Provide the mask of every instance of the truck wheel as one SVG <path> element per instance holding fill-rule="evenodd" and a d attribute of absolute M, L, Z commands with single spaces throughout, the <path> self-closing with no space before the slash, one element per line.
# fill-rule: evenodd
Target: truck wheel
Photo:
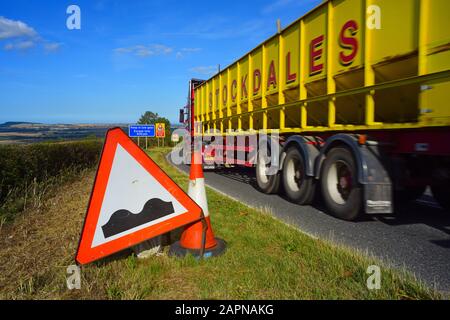
<path fill-rule="evenodd" d="M 314 178 L 306 175 L 305 164 L 304 158 L 300 151 L 295 147 L 291 147 L 287 152 L 286 157 L 284 161 L 282 177 L 284 189 L 288 198 L 292 201 L 301 205 L 310 204 L 314 197 Z"/>
<path fill-rule="evenodd" d="M 450 212 L 450 183 L 447 185 L 437 185 L 431 186 L 431 188 L 433 195 L 435 199 L 444 209 Z"/>
<path fill-rule="evenodd" d="M 256 168 L 256 176 L 257 184 L 261 191 L 267 194 L 273 194 L 278 192 L 280 184 L 280 175 L 278 171 L 276 174 L 267 174 L 266 170 L 269 166 L 265 158 L 262 154 L 258 152 Z"/>
<path fill-rule="evenodd" d="M 357 180 L 357 169 L 352 154 L 348 149 L 340 147 L 331 150 L 328 154 L 324 164 L 321 176 L 322 195 L 326 206 L 331 213 L 338 218 L 351 221 L 357 219 L 361 212 L 362 202 L 362 189 Z"/>

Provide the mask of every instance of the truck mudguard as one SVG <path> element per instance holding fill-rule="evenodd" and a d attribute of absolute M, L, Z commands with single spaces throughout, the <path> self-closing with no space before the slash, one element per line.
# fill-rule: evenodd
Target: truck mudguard
<path fill-rule="evenodd" d="M 385 159 L 377 144 L 372 145 L 368 144 L 362 145 L 359 144 L 355 135 L 345 134 L 338 134 L 329 138 L 326 142 L 315 162 L 315 177 L 319 179 L 322 166 L 328 152 L 334 147 L 341 145 L 347 147 L 353 154 L 357 166 L 358 182 L 364 187 L 364 202 L 365 212 L 370 214 L 381 213 L 393 213 L 392 181 L 388 171 Z"/>
<path fill-rule="evenodd" d="M 314 177 L 315 175 L 315 162 L 320 153 L 315 140 L 314 137 L 306 136 L 294 135 L 289 138 L 284 145 L 281 154 L 282 159 L 280 161 L 281 165 L 280 170 L 281 170 L 283 166 L 284 158 L 286 152 L 290 147 L 296 146 L 301 153 L 305 161 L 305 172 L 307 176 Z"/>

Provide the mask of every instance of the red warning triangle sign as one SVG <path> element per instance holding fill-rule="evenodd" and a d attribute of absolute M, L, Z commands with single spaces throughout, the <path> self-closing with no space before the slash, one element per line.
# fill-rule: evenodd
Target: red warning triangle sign
<path fill-rule="evenodd" d="M 202 214 L 201 209 L 154 161 L 142 150 L 119 128 L 115 128 L 108 131 L 95 181 L 84 224 L 77 253 L 76 260 L 79 264 L 86 264 L 102 258 L 152 238 L 201 219 Z"/>

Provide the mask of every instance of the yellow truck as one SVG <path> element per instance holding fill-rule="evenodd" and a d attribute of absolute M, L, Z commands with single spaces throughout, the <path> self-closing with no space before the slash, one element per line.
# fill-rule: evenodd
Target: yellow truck
<path fill-rule="evenodd" d="M 226 141 L 238 136 L 262 138 L 262 134 L 279 134 L 276 172 L 269 174 L 266 169 L 268 164 L 258 156 L 259 151 L 247 146 L 243 148 L 224 142 L 222 150 L 229 156 L 242 151 L 255 158 L 256 162 L 244 161 L 237 164 L 255 167 L 258 187 L 265 193 L 284 192 L 289 199 L 301 205 L 310 204 L 319 191 L 330 213 L 342 219 L 353 220 L 362 214 L 392 213 L 396 205 L 419 198 L 429 185 L 435 198 L 445 209 L 450 210 L 450 41 L 450 0 L 327 0 L 206 81 L 193 79 L 190 83 L 190 93 L 187 122 L 194 135 L 204 137 L 220 134 Z"/>

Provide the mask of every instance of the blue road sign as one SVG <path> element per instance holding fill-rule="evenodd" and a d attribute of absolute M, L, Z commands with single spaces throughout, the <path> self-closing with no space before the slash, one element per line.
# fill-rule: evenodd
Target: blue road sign
<path fill-rule="evenodd" d="M 130 125 L 129 128 L 129 137 L 155 137 L 155 125 Z"/>

